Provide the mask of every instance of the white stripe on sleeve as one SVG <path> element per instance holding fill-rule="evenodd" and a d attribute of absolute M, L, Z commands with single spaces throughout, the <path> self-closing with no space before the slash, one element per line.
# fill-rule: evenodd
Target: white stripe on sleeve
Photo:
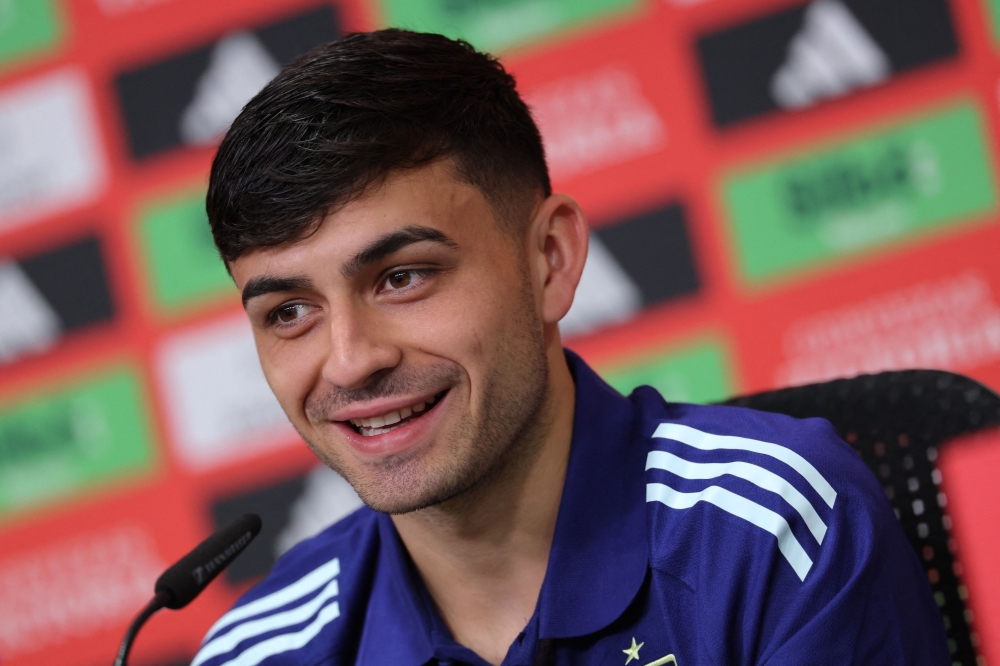
<path fill-rule="evenodd" d="M 319 567 L 294 583 L 275 592 L 242 606 L 233 609 L 221 617 L 210 629 L 205 639 L 206 643 L 220 630 L 246 618 L 275 609 L 301 598 L 324 586 L 340 573 L 339 558 L 335 558 L 329 562 Z"/>
<path fill-rule="evenodd" d="M 648 483 L 646 487 L 646 502 L 656 501 L 675 509 L 689 509 L 700 501 L 705 501 L 770 533 L 777 538 L 778 549 L 792 567 L 798 577 L 803 581 L 813 564 L 811 559 L 794 536 L 787 522 L 778 514 L 749 500 L 718 486 L 710 486 L 697 493 L 684 493 L 659 483 Z"/>
<path fill-rule="evenodd" d="M 315 614 L 326 601 L 338 595 L 338 581 L 332 580 L 321 593 L 306 603 L 286 611 L 270 615 L 241 624 L 231 631 L 215 638 L 201 648 L 191 666 L 198 666 L 213 657 L 229 652 L 245 639 L 271 631 L 295 625 L 307 620 Z"/>
<path fill-rule="evenodd" d="M 686 460 L 665 451 L 653 450 L 647 456 L 646 470 L 653 468 L 665 470 L 683 478 L 695 480 L 713 479 L 726 474 L 746 480 L 763 489 L 777 494 L 798 512 L 819 545 L 822 543 L 828 528 L 808 499 L 785 479 L 764 468 L 742 461 L 719 463 L 699 463 Z"/>
<path fill-rule="evenodd" d="M 673 423 L 662 423 L 657 428 L 652 437 L 671 439 L 702 450 L 716 450 L 720 449 L 743 450 L 770 456 L 790 466 L 804 478 L 816 491 L 831 509 L 833 508 L 837 493 L 815 467 L 799 454 L 784 446 L 742 437 L 717 435 L 701 431 L 684 425 Z"/>
<path fill-rule="evenodd" d="M 339 606 L 336 601 L 322 609 L 315 620 L 300 631 L 293 633 L 282 634 L 261 642 L 248 649 L 232 660 L 225 662 L 223 666 L 255 666 L 269 657 L 285 652 L 301 648 L 307 644 L 328 624 L 339 616 Z"/>

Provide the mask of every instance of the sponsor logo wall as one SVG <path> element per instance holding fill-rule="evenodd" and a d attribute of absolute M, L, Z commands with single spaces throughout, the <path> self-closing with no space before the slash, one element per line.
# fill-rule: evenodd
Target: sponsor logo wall
<path fill-rule="evenodd" d="M 739 393 L 860 373 L 915 366 L 953 369 L 1000 388 L 1000 234 L 997 187 L 1000 2 L 993 0 L 255 0 L 0 0 L 0 664 L 107 664 L 130 618 L 150 596 L 156 574 L 213 529 L 247 509 L 262 513 L 265 531 L 242 559 L 183 614 L 159 614 L 136 646 L 134 663 L 148 666 L 187 663 L 207 627 L 286 550 L 359 505 L 349 485 L 317 463 L 284 417 L 263 378 L 239 301 L 208 232 L 202 200 L 215 144 L 244 104 L 286 63 L 314 46 L 346 32 L 392 24 L 463 37 L 504 57 L 542 129 L 555 187 L 578 197 L 593 223 L 589 259 L 575 304 L 561 327 L 568 342 L 621 391 L 651 383 L 670 400 L 708 402 Z M 956 515 L 984 659 L 1000 660 L 1000 588 L 982 558 L 999 540 L 994 522 L 960 506 Z M 997 453 L 977 439 L 955 455 L 948 496 L 968 508 L 991 497 Z"/>

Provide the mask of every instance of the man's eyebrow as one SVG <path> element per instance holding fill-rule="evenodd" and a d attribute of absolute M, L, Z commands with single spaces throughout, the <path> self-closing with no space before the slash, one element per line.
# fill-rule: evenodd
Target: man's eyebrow
<path fill-rule="evenodd" d="M 242 301 L 244 308 L 251 299 L 270 293 L 308 289 L 312 289 L 312 283 L 308 278 L 295 276 L 291 277 L 280 277 L 263 275 L 250 278 L 242 290 Z"/>
<path fill-rule="evenodd" d="M 457 248 L 458 244 L 444 233 L 431 227 L 412 225 L 386 235 L 374 241 L 344 264 L 341 271 L 345 278 L 351 278 L 372 264 L 411 244 L 426 241 L 436 242 L 451 248 Z"/>

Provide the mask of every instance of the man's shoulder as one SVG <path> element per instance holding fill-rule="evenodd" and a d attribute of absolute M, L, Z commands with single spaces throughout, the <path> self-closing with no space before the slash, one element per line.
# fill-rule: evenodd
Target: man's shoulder
<path fill-rule="evenodd" d="M 344 631 L 344 615 L 349 614 L 358 600 L 366 597 L 365 581 L 370 579 L 380 541 L 377 513 L 363 507 L 316 535 L 294 546 L 278 560 L 268 575 L 241 598 L 208 632 L 192 666 L 221 666 L 225 664 L 255 664 L 267 658 L 285 655 L 290 664 L 331 664 L 330 646 L 344 644 L 339 635 Z"/>
<path fill-rule="evenodd" d="M 822 643 L 833 654 L 845 648 L 837 637 L 853 631 L 855 646 L 875 654 L 926 650 L 938 655 L 944 643 L 939 619 L 926 579 L 877 478 L 824 418 L 801 419 L 736 407 L 666 404 L 651 391 L 632 397 L 641 407 L 643 444 L 647 451 L 644 475 L 651 568 L 695 591 L 693 612 L 708 644 L 725 644 L 732 627 L 711 618 L 738 618 L 742 630 L 755 637 L 754 655 L 794 654 L 796 659 Z M 901 646 L 903 638 L 917 648 Z"/>
<path fill-rule="evenodd" d="M 842 440 L 828 421 L 819 418 L 801 419 L 737 407 L 663 403 L 650 393 L 638 397 L 642 415 L 641 435 L 647 448 L 645 470 L 646 495 L 652 566 L 664 568 L 694 587 L 705 585 L 706 562 L 716 577 L 725 571 L 742 578 L 755 568 L 762 577 L 795 585 L 805 582 L 827 551 L 837 550 L 845 576 L 853 565 L 860 566 L 873 548 L 878 527 L 897 522 L 878 482 L 851 447 Z"/>

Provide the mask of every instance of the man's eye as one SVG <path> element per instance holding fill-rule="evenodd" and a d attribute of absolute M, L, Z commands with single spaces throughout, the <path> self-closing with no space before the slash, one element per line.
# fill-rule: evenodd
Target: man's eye
<path fill-rule="evenodd" d="M 383 286 L 388 290 L 399 290 L 410 286 L 418 280 L 420 276 L 420 271 L 412 270 L 407 270 L 403 271 L 397 271 L 389 274 Z"/>
<path fill-rule="evenodd" d="M 304 304 L 290 304 L 279 307 L 272 313 L 272 319 L 277 322 L 283 324 L 289 324 L 308 313 L 308 306 Z"/>

